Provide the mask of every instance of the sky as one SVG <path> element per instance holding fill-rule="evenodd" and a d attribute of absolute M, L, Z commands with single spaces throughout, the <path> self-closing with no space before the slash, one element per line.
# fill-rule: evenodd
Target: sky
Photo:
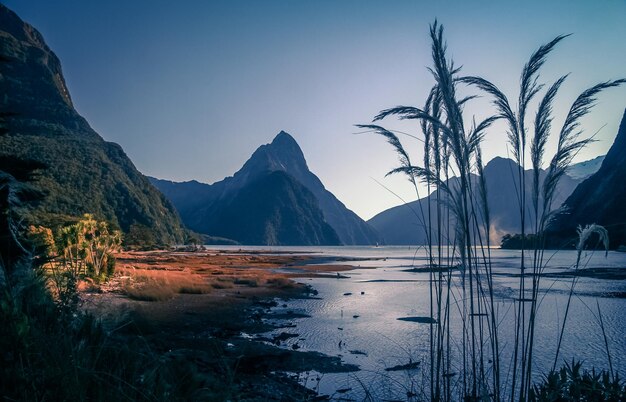
<path fill-rule="evenodd" d="M 601 81 L 626 77 L 626 0 L 570 1 L 374 1 L 232 0 L 216 1 L 108 0 L 10 0 L 2 2 L 39 30 L 60 61 L 76 109 L 105 140 L 119 143 L 143 174 L 176 181 L 195 180 L 212 184 L 237 171 L 258 146 L 270 142 L 282 129 L 293 135 L 303 150 L 309 166 L 331 192 L 364 219 L 417 196 L 404 177 L 384 177 L 399 161 L 382 137 L 360 133 L 354 124 L 367 124 L 380 110 L 398 105 L 423 106 L 433 80 L 427 68 L 430 64 L 429 25 L 436 19 L 444 25 L 449 53 L 465 75 L 479 75 L 495 83 L 512 99 L 517 99 L 521 68 L 535 49 L 560 34 L 573 34 L 558 45 L 541 72 L 541 80 L 550 84 L 563 74 L 571 73 L 556 100 L 554 130 L 558 131 L 573 100 L 581 91 Z M 595 110 L 582 121 L 582 129 L 597 140 L 576 157 L 579 162 L 606 153 L 613 141 L 626 105 L 626 86 L 601 93 Z M 483 160 L 507 155 L 505 126 L 495 125 L 484 141 Z M 486 97 L 467 107 L 467 115 L 478 119 L 493 112 Z M 383 126 L 421 136 L 417 123 L 383 120 Z M 416 160 L 421 160 L 421 143 L 407 136 L 400 136 Z M 548 157 L 555 151 L 555 141 L 548 142 Z"/>

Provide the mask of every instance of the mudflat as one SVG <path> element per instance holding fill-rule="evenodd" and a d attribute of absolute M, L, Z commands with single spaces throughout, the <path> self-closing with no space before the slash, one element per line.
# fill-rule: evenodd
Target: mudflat
<path fill-rule="evenodd" d="M 173 359 L 190 366 L 200 379 L 209 399 L 266 400 L 301 400 L 316 396 L 313 392 L 299 384 L 298 379 L 313 375 L 311 371 L 322 372 L 355 371 L 358 367 L 342 364 L 339 358 L 312 352 L 302 352 L 278 347 L 283 339 L 293 336 L 305 337 L 289 320 L 299 315 L 283 314 L 285 330 L 279 336 L 269 338 L 260 334 L 277 328 L 263 319 L 273 314 L 271 308 L 288 299 L 316 296 L 315 290 L 295 280 L 318 275 L 334 275 L 353 268 L 347 265 L 306 265 L 316 260 L 314 255 L 275 253 L 254 253 L 200 250 L 191 252 L 169 251 L 124 252 L 117 254 L 116 273 L 110 281 L 99 286 L 82 284 L 81 297 L 83 309 L 98 318 L 112 335 L 121 339 L 128 337 L 140 337 L 148 342 L 154 352 L 166 359 Z"/>

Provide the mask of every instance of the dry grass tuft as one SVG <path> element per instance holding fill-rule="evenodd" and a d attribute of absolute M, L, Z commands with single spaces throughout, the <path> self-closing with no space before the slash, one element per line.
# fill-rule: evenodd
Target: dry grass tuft
<path fill-rule="evenodd" d="M 175 294 L 172 288 L 163 282 L 149 277 L 136 278 L 138 279 L 134 282 L 128 281 L 124 284 L 123 289 L 124 293 L 131 299 L 142 301 L 163 301 L 171 299 Z"/>
<path fill-rule="evenodd" d="M 123 285 L 123 290 L 126 295 L 135 300 L 152 301 L 160 301 L 169 300 L 177 294 L 203 294 L 210 293 L 214 288 L 211 283 L 202 276 L 184 270 L 180 271 L 164 270 L 151 270 L 135 269 L 126 271 L 121 273 L 127 278 Z"/>
<path fill-rule="evenodd" d="M 229 289 L 234 287 L 233 279 L 227 278 L 219 278 L 215 281 L 211 281 L 211 286 L 215 289 Z"/>
<path fill-rule="evenodd" d="M 250 287 L 255 287 L 259 286 L 260 282 L 260 278 L 255 278 L 249 277 L 247 278 L 236 278 L 233 283 L 237 285 L 242 285 Z"/>
<path fill-rule="evenodd" d="M 276 278 L 271 278 L 267 280 L 267 284 L 271 287 L 274 288 L 287 289 L 291 289 L 296 287 L 296 282 L 288 278 L 284 277 L 274 277 Z"/>

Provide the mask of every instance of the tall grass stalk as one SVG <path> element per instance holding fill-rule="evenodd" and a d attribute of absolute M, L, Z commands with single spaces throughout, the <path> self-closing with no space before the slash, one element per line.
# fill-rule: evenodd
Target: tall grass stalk
<path fill-rule="evenodd" d="M 584 227 L 578 226 L 577 231 L 578 235 L 577 250 L 577 255 L 576 262 L 574 266 L 574 272 L 577 272 L 581 267 L 580 265 L 582 253 L 585 249 L 592 235 L 597 235 L 598 239 L 596 246 L 597 247 L 601 242 L 605 249 L 605 253 L 608 253 L 609 245 L 609 237 L 607 229 L 597 224 L 591 224 Z M 558 362 L 562 340 L 565 333 L 565 328 L 575 288 L 578 281 L 578 276 L 574 275 L 571 285 L 564 314 L 563 320 L 559 334 L 552 371 L 556 371 L 556 366 Z"/>
<path fill-rule="evenodd" d="M 553 105 L 559 90 L 568 76 L 562 76 L 546 89 L 538 103 L 532 125 L 528 125 L 531 103 L 544 89 L 539 73 L 549 54 L 567 35 L 558 36 L 534 52 L 522 70 L 519 95 L 514 108 L 499 87 L 480 76 L 460 76 L 460 70 L 448 57 L 442 26 L 435 21 L 430 28 L 432 65 L 429 69 L 435 81 L 423 108 L 400 106 L 383 110 L 374 119 L 374 123 L 391 116 L 418 121 L 424 140 L 423 166 L 414 165 L 397 135 L 379 125 L 358 125 L 385 137 L 400 157 L 400 166 L 387 174 L 405 174 L 415 188 L 419 199 L 418 183 L 422 182 L 431 196 L 425 206 L 419 203 L 420 223 L 424 228 L 428 250 L 430 315 L 436 321 L 430 326 L 429 347 L 430 400 L 452 400 L 457 392 L 466 400 L 527 400 L 532 387 L 535 332 L 541 277 L 547 263 L 544 258 L 545 230 L 555 212 L 553 202 L 558 183 L 577 152 L 592 140 L 581 136 L 580 119 L 590 112 L 600 91 L 623 84 L 624 80 L 607 81 L 583 91 L 574 102 L 557 137 L 557 149 L 542 180 L 546 144 L 552 134 Z M 490 250 L 491 222 L 487 195 L 489 191 L 484 176 L 481 146 L 486 133 L 497 119 L 506 122 L 508 143 L 518 168 L 515 183 L 522 240 L 518 294 L 515 300 L 515 331 L 511 361 L 504 365 L 499 332 L 500 315 L 493 280 L 494 276 Z M 461 84 L 475 88 L 492 98 L 494 113 L 478 123 L 464 116 L 464 106 L 477 96 L 459 98 L 456 87 Z M 452 332 L 451 323 L 458 313 L 461 335 Z M 452 267 L 459 267 L 460 284 L 452 274 Z M 533 176 L 528 180 L 525 173 L 529 159 Z M 512 375 L 503 377 L 502 367 L 510 367 Z M 454 389 L 455 368 L 459 373 L 458 389 Z M 523 244 L 527 234 L 532 234 L 533 241 Z"/>

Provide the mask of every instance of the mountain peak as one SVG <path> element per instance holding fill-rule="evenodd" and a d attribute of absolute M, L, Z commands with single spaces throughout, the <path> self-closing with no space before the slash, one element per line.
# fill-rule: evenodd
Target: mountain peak
<path fill-rule="evenodd" d="M 272 142 L 272 144 L 279 143 L 285 143 L 289 142 L 297 144 L 296 140 L 288 133 L 282 130 L 276 135 L 276 136 Z"/>
<path fill-rule="evenodd" d="M 0 3 L 0 46 L 3 64 L 0 76 L 12 77 L 4 81 L 4 92 L 8 95 L 8 99 L 3 102 L 11 104 L 13 113 L 27 115 L 35 114 L 49 118 L 59 118 L 63 124 L 63 116 L 75 120 L 77 114 L 73 108 L 73 104 L 64 79 L 59 59 L 46 44 L 43 37 L 33 26 L 21 20 L 19 16 L 5 6 Z M 33 93 L 39 94 L 37 101 L 33 100 Z M 50 115 L 48 108 L 58 111 Z M 41 102 L 41 98 L 45 94 L 46 102 Z"/>
<path fill-rule="evenodd" d="M 17 156 L 40 163 L 48 168 L 41 170 L 41 179 L 32 184 L 36 190 L 46 195 L 30 213 L 34 221 L 47 226 L 61 223 L 60 217 L 79 216 L 86 212 L 94 214 L 117 226 L 127 234 L 137 228 L 146 228 L 155 244 L 180 244 L 183 240 L 184 229 L 174 209 L 135 167 L 119 145 L 104 141 L 74 109 L 64 80 L 60 61 L 37 30 L 4 5 L 0 3 L 0 70 L 3 110 L 15 115 L 7 120 L 8 128 L 13 131 L 12 135 L 0 136 L 0 158 Z M 124 242 L 143 241 L 128 235 Z M 88 192 L 90 197 L 83 197 Z"/>
<path fill-rule="evenodd" d="M 296 140 L 288 133 L 284 131 L 280 131 L 273 140 L 270 145 L 273 149 L 274 148 L 290 152 L 296 151 L 296 153 L 302 153 L 302 152 Z"/>
<path fill-rule="evenodd" d="M 175 205 L 184 221 L 192 230 L 251 244 L 359 244 L 366 245 L 375 244 L 381 239 L 374 230 L 326 189 L 318 177 L 309 170 L 303 152 L 293 137 L 285 131 L 280 131 L 271 142 L 260 146 L 235 174 L 211 185 L 166 182 L 157 180 L 153 181 Z"/>
<path fill-rule="evenodd" d="M 309 170 L 303 153 L 296 141 L 292 136 L 284 131 L 281 131 L 273 140 L 271 143 L 260 146 L 253 154 L 236 175 L 241 174 L 252 177 L 262 172 L 269 171 L 281 170 L 289 172 L 293 175 L 296 172 L 304 172 Z"/>
<path fill-rule="evenodd" d="M 497 170 L 513 168 L 517 165 L 512 159 L 496 156 L 485 165 L 484 170 Z"/>

